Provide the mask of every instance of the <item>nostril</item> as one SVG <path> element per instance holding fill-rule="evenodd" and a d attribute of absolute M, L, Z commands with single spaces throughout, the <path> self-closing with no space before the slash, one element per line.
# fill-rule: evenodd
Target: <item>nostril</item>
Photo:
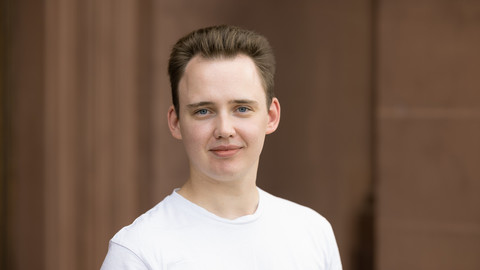
<path fill-rule="evenodd" d="M 214 137 L 218 139 L 224 138 L 228 138 L 233 137 L 235 133 L 235 129 L 233 125 L 233 123 L 229 117 L 224 115 L 219 115 L 217 119 L 216 127 L 215 128 Z"/>

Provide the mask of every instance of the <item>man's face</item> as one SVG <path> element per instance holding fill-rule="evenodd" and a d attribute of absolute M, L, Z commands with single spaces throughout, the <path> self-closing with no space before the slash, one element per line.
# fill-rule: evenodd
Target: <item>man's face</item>
<path fill-rule="evenodd" d="M 263 147 L 265 135 L 274 132 L 278 125 L 280 114 L 280 107 L 277 99 L 273 100 L 268 109 L 266 103 L 266 96 L 255 65 L 251 59 L 244 55 L 239 55 L 234 58 L 226 59 L 205 59 L 199 56 L 194 57 L 187 65 L 183 76 L 179 83 L 179 113 L 182 118 L 178 119 L 172 106 L 169 111 L 169 126 L 174 137 L 183 141 L 190 163 L 191 177 L 200 177 L 220 181 L 230 181 L 256 175 L 260 154 Z"/>

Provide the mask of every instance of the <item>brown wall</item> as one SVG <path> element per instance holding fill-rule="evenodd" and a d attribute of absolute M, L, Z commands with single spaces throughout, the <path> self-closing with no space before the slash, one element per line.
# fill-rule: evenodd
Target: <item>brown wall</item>
<path fill-rule="evenodd" d="M 43 0 L 3 1 L 2 36 L 6 45 L 1 47 L 2 63 L 2 147 L 5 171 L 2 177 L 2 234 L 0 269 L 94 269 L 99 267 L 106 253 L 108 242 L 115 232 L 158 202 L 187 178 L 187 165 L 181 144 L 170 137 L 165 121 L 170 99 L 166 65 L 171 46 L 181 36 L 198 27 L 222 23 L 235 24 L 261 32 L 269 38 L 277 56 L 276 93 L 282 103 L 282 118 L 279 131 L 267 137 L 258 178 L 258 186 L 272 193 L 312 207 L 330 220 L 335 230 L 345 269 L 378 269 L 477 269 L 480 264 L 474 253 L 480 250 L 478 196 L 480 185 L 480 143 L 480 83 L 475 79 L 480 67 L 479 48 L 480 7 L 475 1 L 357 1 L 223 1 Z"/>
<path fill-rule="evenodd" d="M 378 102 L 376 117 L 378 124 L 377 134 L 378 140 L 377 225 L 377 264 L 379 269 L 480 269 L 480 79 L 480 1 L 444 1 L 382 1 L 379 7 L 377 76 Z"/>
<path fill-rule="evenodd" d="M 1 219 L 2 225 L 2 250 L 0 266 L 3 269 L 33 269 L 35 265 L 44 265 L 44 256 L 40 251 L 44 249 L 44 212 L 43 201 L 45 193 L 44 180 L 45 165 L 43 167 L 44 141 L 43 114 L 45 92 L 43 86 L 44 80 L 43 63 L 45 59 L 43 51 L 44 31 L 44 16 L 37 11 L 43 8 L 42 2 L 28 3 L 21 1 L 14 5 L 10 3 L 2 2 L 2 39 L 3 43 L 1 55 L 2 63 L 2 126 L 2 164 L 4 169 L 1 176 L 4 189 L 1 196 L 3 206 Z M 26 254 L 36 264 L 32 264 L 21 255 Z"/>

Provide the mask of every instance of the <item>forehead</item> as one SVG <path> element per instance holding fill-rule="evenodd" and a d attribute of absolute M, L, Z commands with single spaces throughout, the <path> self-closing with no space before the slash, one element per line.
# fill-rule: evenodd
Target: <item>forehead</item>
<path fill-rule="evenodd" d="M 196 56 L 190 60 L 185 69 L 185 71 L 179 83 L 179 95 L 180 101 L 195 102 L 199 102 L 204 101 L 199 99 L 206 99 L 237 98 L 254 98 L 260 101 L 259 99 L 266 99 L 265 91 L 256 66 L 251 58 L 242 54 L 229 58 L 222 58 L 208 59 L 200 56 Z"/>

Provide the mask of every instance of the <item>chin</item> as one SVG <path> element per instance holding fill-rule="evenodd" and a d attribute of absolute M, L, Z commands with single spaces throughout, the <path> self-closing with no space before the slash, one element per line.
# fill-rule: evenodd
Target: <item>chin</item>
<path fill-rule="evenodd" d="M 221 172 L 217 172 L 213 174 L 211 174 L 210 178 L 214 179 L 220 182 L 229 182 L 237 180 L 239 175 L 238 173 L 229 171 L 225 171 Z"/>
<path fill-rule="evenodd" d="M 226 170 L 216 170 L 210 174 L 208 174 L 210 178 L 215 180 L 219 182 L 233 182 L 243 178 L 244 173 L 240 173 L 242 172 L 238 170 L 228 169 L 224 169 Z"/>

